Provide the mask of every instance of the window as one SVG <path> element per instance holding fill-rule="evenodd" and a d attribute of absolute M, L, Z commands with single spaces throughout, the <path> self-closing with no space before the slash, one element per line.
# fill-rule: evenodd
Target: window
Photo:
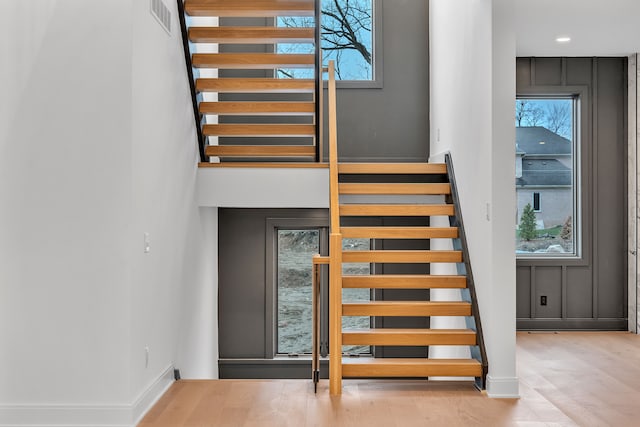
<path fill-rule="evenodd" d="M 299 355 L 310 354 L 312 350 L 312 256 L 326 251 L 328 228 L 303 225 L 304 221 L 295 226 L 293 219 L 272 222 L 275 228 L 267 227 L 273 230 L 274 266 L 275 270 L 273 274 L 275 285 L 273 325 L 274 337 L 274 355 Z M 322 285 L 323 313 L 321 313 L 321 346 L 328 351 L 328 281 L 326 276 Z M 343 289 L 343 301 L 369 301 L 371 296 L 369 289 Z M 369 317 L 345 316 L 343 320 L 343 329 L 357 329 L 370 327 Z M 370 250 L 370 239 L 343 239 L 343 249 L 348 250 Z M 343 274 L 370 274 L 370 264 L 356 263 L 350 264 L 344 263 Z M 343 354 L 370 354 L 372 349 L 368 346 L 343 346 Z"/>
<path fill-rule="evenodd" d="M 312 353 L 312 258 L 314 254 L 320 253 L 320 229 L 292 230 L 278 229 L 277 234 L 277 342 L 276 354 L 299 354 Z"/>
<path fill-rule="evenodd" d="M 322 0 L 322 32 L 321 41 L 324 67 L 330 59 L 336 62 L 336 79 L 340 81 L 339 86 L 344 87 L 381 87 L 381 72 L 382 68 L 381 55 L 382 50 L 380 29 L 381 15 L 381 0 Z M 310 27 L 314 25 L 314 17 L 281 17 L 276 20 L 276 25 L 283 27 Z M 281 53 L 313 53 L 313 46 L 309 44 L 290 44 L 282 43 L 277 45 L 277 51 Z M 314 70 L 302 69 L 283 69 L 278 70 L 278 78 L 311 78 Z"/>
<path fill-rule="evenodd" d="M 540 207 L 540 193 L 538 192 L 534 192 L 533 195 L 533 211 L 536 212 L 540 212 L 541 208 Z"/>
<path fill-rule="evenodd" d="M 515 107 L 516 141 L 516 175 L 515 179 L 517 199 L 516 238 L 516 254 L 522 257 L 555 257 L 578 256 L 579 252 L 576 229 L 579 210 L 578 171 L 578 136 L 576 122 L 578 97 L 529 97 L 517 99 Z M 545 202 L 544 211 L 542 207 L 542 198 Z"/>

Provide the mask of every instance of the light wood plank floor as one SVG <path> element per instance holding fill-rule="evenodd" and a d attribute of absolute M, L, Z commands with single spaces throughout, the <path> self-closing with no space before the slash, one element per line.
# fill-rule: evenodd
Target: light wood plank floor
<path fill-rule="evenodd" d="M 557 333 L 518 333 L 517 342 L 518 373 L 520 380 L 521 399 L 490 399 L 467 383 L 428 383 L 421 381 L 393 381 L 345 380 L 342 397 L 329 397 L 328 382 L 323 379 L 315 396 L 310 380 L 258 380 L 180 381 L 174 384 L 143 420 L 139 427 L 209 426 L 254 427 L 325 427 L 351 426 L 384 427 L 442 426 L 606 426 L 625 427 L 640 426 L 640 336 L 624 333 L 561 332 Z"/>

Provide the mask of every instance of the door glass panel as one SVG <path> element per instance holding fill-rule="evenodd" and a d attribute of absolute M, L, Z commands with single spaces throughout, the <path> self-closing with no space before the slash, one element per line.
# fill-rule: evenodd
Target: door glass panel
<path fill-rule="evenodd" d="M 277 354 L 300 354 L 311 353 L 312 347 L 312 256 L 320 252 L 319 229 L 307 229 L 305 230 L 278 230 L 277 237 L 278 260 L 277 269 Z"/>
<path fill-rule="evenodd" d="M 342 329 L 362 329 L 370 327 L 370 318 L 366 316 L 344 316 L 342 319 Z M 370 301 L 370 289 L 343 289 L 342 297 L 343 302 Z M 370 263 L 343 263 L 343 275 L 370 275 Z M 371 244 L 371 239 L 363 239 L 345 238 L 343 241 L 343 250 L 355 251 L 356 250 L 370 250 Z M 366 354 L 371 353 L 370 347 L 360 345 L 346 346 L 343 346 L 343 353 L 354 354 Z"/>
<path fill-rule="evenodd" d="M 516 252 L 518 257 L 569 257 L 579 255 L 576 225 L 578 216 L 577 165 L 577 144 L 575 116 L 576 102 L 575 98 L 517 98 L 515 109 L 516 131 L 516 175 L 515 179 L 517 200 L 516 229 Z"/>

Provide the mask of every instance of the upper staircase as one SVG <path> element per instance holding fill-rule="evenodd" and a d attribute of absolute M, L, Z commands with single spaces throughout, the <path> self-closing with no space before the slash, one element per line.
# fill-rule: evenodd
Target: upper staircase
<path fill-rule="evenodd" d="M 201 161 L 208 162 L 212 157 L 220 160 L 319 161 L 321 134 L 318 126 L 320 111 L 320 57 L 316 27 L 276 27 L 276 20 L 281 17 L 310 17 L 316 23 L 319 9 L 314 0 L 198 0 L 178 0 L 184 41 L 185 55 L 191 86 L 194 111 L 200 147 Z M 286 73 L 287 78 L 280 78 L 278 70 L 309 69 L 304 78 L 295 78 L 295 73 Z M 278 53 L 276 47 L 280 43 L 286 43 L 291 53 Z M 219 20 L 219 26 L 214 26 L 215 19 Z"/>

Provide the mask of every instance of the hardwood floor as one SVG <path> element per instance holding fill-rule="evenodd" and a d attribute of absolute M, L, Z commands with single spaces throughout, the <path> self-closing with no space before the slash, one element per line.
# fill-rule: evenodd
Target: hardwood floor
<path fill-rule="evenodd" d="M 557 333 L 518 333 L 517 342 L 518 373 L 521 399 L 491 399 L 475 390 L 470 383 L 448 382 L 345 380 L 342 397 L 329 397 L 327 380 L 321 382 L 316 396 L 310 380 L 184 380 L 176 382 L 140 423 L 139 427 L 207 426 L 258 427 L 285 426 L 298 427 L 351 426 L 384 427 L 441 426 L 605 426 L 628 427 L 640 425 L 640 336 L 624 333 L 561 332 Z"/>

